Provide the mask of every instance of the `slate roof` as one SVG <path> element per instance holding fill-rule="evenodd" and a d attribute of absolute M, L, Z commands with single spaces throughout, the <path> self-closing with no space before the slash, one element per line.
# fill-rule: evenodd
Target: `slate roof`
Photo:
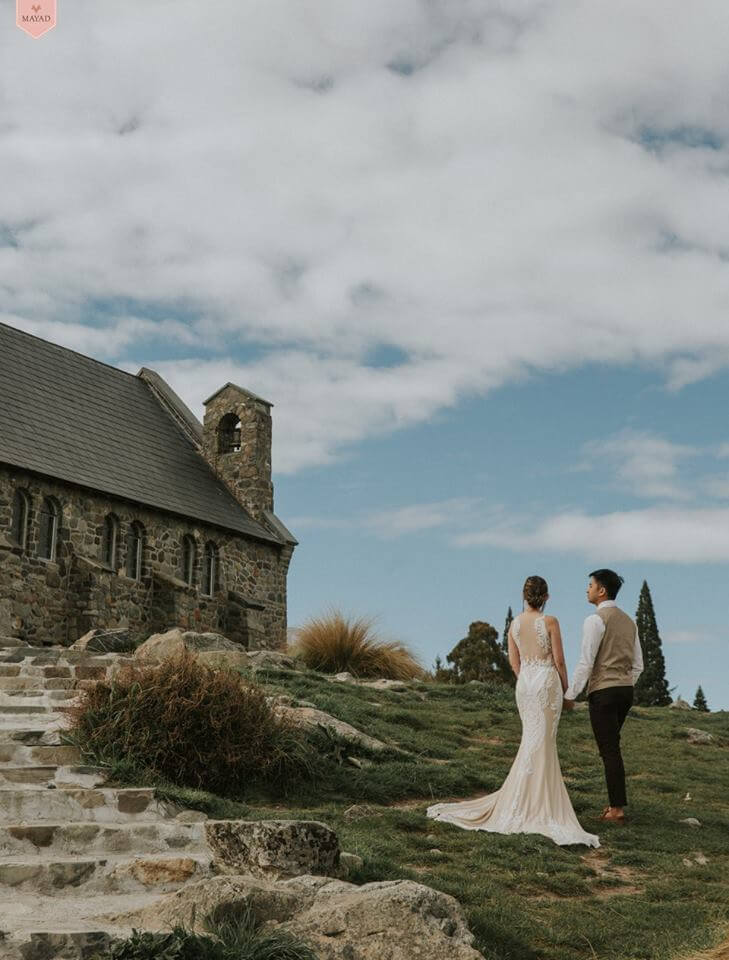
<path fill-rule="evenodd" d="M 142 378 L 11 327 L 0 322 L 0 462 L 15 466 L 275 543 L 283 543 L 286 537 L 273 523 L 271 531 L 255 521 L 228 490 Z"/>

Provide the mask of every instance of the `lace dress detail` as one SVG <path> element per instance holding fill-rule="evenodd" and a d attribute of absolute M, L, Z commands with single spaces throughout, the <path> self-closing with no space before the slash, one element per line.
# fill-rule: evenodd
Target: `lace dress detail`
<path fill-rule="evenodd" d="M 564 783 L 558 757 L 556 741 L 563 700 L 562 686 L 551 652 L 551 644 L 544 616 L 536 618 L 524 634 L 520 615 L 513 621 L 512 636 L 520 655 L 520 671 L 516 686 L 516 700 L 522 723 L 522 736 L 519 749 L 506 780 L 497 792 L 468 801 L 435 804 L 428 807 L 426 815 L 431 818 L 452 823 L 465 829 L 504 833 L 538 833 L 548 836 L 558 844 L 583 844 L 600 847 L 599 837 L 583 830 L 575 814 Z"/>

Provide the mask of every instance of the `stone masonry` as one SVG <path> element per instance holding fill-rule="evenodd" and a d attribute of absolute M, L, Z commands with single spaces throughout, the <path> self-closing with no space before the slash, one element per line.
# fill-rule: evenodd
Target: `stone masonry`
<path fill-rule="evenodd" d="M 173 627 L 223 634 L 246 647 L 275 649 L 287 645 L 287 575 L 296 540 L 274 513 L 271 471 L 271 403 L 229 382 L 206 401 L 202 425 L 160 376 L 145 367 L 135 376 L 0 324 L 0 633 L 35 645 L 70 644 L 91 629 L 127 630 L 132 643 Z M 42 541 L 44 503 L 51 499 L 57 512 L 55 547 L 49 560 Z M 133 524 L 141 533 L 141 564 L 138 572 L 127 565 L 133 551 Z M 23 543 L 18 539 L 18 491 L 22 491 L 27 513 Z M 116 530 L 113 558 L 105 548 L 109 522 Z M 214 555 L 213 586 L 207 556 Z M 57 390 L 57 396 L 44 397 L 45 389 Z M 42 401 L 49 413 L 37 409 Z"/>

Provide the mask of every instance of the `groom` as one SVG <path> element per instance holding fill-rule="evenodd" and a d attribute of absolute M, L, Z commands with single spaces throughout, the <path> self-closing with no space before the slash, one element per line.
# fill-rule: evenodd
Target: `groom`
<path fill-rule="evenodd" d="M 615 599 L 624 581 L 617 573 L 607 568 L 591 572 L 587 590 L 587 601 L 596 606 L 596 613 L 588 616 L 584 622 L 581 655 L 571 683 L 564 695 L 564 705 L 567 710 L 574 709 L 574 701 L 587 683 L 589 710 L 593 732 L 604 766 L 609 803 L 598 819 L 621 823 L 625 821 L 624 808 L 627 803 L 624 766 L 620 746 L 620 732 L 633 700 L 634 684 L 643 669 L 643 659 L 636 623 L 616 605 Z"/>

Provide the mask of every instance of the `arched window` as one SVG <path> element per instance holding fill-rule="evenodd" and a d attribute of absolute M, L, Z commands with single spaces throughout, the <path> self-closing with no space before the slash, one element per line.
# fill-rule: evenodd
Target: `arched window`
<path fill-rule="evenodd" d="M 57 504 L 53 498 L 44 498 L 39 514 L 38 556 L 53 561 L 56 557 L 59 514 L 60 512 Z"/>
<path fill-rule="evenodd" d="M 126 573 L 131 579 L 140 580 L 142 575 L 143 559 L 144 529 L 141 523 L 137 522 L 132 522 L 129 527 L 127 541 Z"/>
<path fill-rule="evenodd" d="M 184 535 L 182 545 L 182 572 L 183 580 L 191 587 L 194 583 L 196 558 L 196 546 L 194 537 L 190 535 Z"/>
<path fill-rule="evenodd" d="M 202 594 L 208 596 L 213 596 L 217 587 L 218 573 L 218 553 L 216 545 L 210 541 L 205 546 L 203 572 Z"/>
<path fill-rule="evenodd" d="M 16 489 L 14 496 L 11 533 L 13 539 L 22 549 L 26 549 L 27 541 L 28 523 L 30 503 L 28 494 L 23 489 Z"/>
<path fill-rule="evenodd" d="M 107 567 L 113 570 L 117 570 L 117 551 L 119 524 L 117 517 L 113 514 L 107 514 L 104 520 L 102 538 L 101 561 Z"/>
<path fill-rule="evenodd" d="M 241 427 L 239 417 L 234 413 L 230 413 L 223 416 L 218 425 L 218 453 L 238 452 L 241 448 Z"/>

